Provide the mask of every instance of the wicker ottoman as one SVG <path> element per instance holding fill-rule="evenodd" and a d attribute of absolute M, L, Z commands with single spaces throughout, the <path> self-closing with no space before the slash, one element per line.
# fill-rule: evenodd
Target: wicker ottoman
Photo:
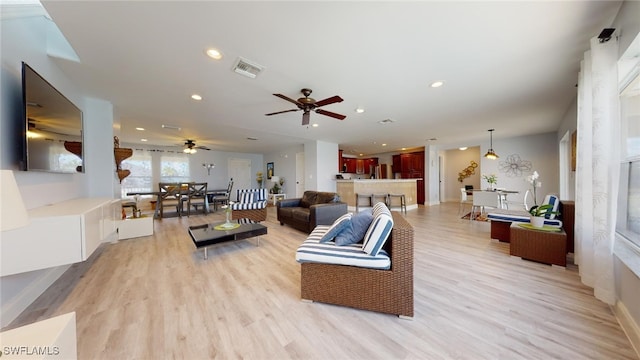
<path fill-rule="evenodd" d="M 538 230 L 527 229 L 519 226 L 517 223 L 513 223 L 510 228 L 510 255 L 519 257 L 525 259 L 552 265 L 566 266 L 567 242 L 567 237 L 565 231 L 553 232 Z"/>

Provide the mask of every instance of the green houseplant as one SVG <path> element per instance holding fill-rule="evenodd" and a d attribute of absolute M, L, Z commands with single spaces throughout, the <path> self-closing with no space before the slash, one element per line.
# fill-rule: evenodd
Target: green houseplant
<path fill-rule="evenodd" d="M 532 226 L 540 228 L 544 226 L 544 220 L 547 215 L 559 215 L 560 213 L 556 211 L 552 211 L 553 205 L 549 204 L 539 205 L 535 205 L 530 208 L 529 212 L 531 216 L 530 221 Z"/>
<path fill-rule="evenodd" d="M 493 191 L 494 189 L 495 191 L 495 187 L 497 184 L 497 176 L 494 174 L 488 174 L 490 175 L 483 174 L 482 177 L 484 179 L 488 182 L 490 187 L 489 189 Z"/>

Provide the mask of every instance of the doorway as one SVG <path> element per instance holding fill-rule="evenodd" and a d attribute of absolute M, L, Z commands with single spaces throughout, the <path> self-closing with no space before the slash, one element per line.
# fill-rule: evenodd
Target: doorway
<path fill-rule="evenodd" d="M 228 173 L 230 178 L 233 178 L 234 184 L 234 190 L 241 189 L 246 189 L 251 188 L 251 159 L 235 159 L 233 158 L 228 160 Z M 237 200 L 233 194 L 237 194 L 237 191 L 232 191 L 232 194 L 229 195 L 231 199 Z"/>
<path fill-rule="evenodd" d="M 296 153 L 296 186 L 295 190 L 296 192 L 295 197 L 298 198 L 302 197 L 305 187 L 305 163 L 304 152 Z"/>

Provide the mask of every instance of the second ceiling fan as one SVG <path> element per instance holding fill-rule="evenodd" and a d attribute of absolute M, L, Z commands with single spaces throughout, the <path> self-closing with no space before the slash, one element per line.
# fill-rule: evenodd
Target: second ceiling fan
<path fill-rule="evenodd" d="M 339 96 L 335 96 L 327 98 L 323 100 L 318 101 L 308 96 L 312 93 L 312 89 L 304 88 L 300 90 L 304 96 L 296 100 L 290 98 L 281 94 L 273 94 L 273 95 L 295 104 L 296 104 L 298 108 L 265 114 L 267 116 L 296 111 L 303 110 L 302 125 L 308 125 L 310 121 L 310 113 L 311 111 L 341 120 L 345 119 L 346 116 L 318 108 L 323 106 L 335 103 L 341 102 L 344 100 Z"/>

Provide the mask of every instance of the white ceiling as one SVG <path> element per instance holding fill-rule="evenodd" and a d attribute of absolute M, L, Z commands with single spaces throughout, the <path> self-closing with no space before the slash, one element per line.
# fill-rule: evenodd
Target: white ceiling
<path fill-rule="evenodd" d="M 494 128 L 494 146 L 498 153 L 500 138 L 556 131 L 575 96 L 579 62 L 591 39 L 612 23 L 621 3 L 616 1 L 382 2 L 338 2 L 98 1 L 55 1 L 42 3 L 78 55 L 80 62 L 56 59 L 62 71 L 88 95 L 110 101 L 121 125 L 120 142 L 140 143 L 141 137 L 156 145 L 175 145 L 190 139 L 216 150 L 263 153 L 313 140 L 336 143 L 348 153 L 375 154 L 434 143 L 443 147 L 472 146 L 489 140 L 488 128 Z M 338 94 L 345 100 L 322 108 L 348 117 L 341 121 L 312 112 L 311 121 L 319 127 L 301 126 L 302 112 L 293 112 L 267 117 L 266 113 L 295 108 L 293 104 L 271 95 L 277 92 L 296 99 L 304 87 L 311 88 L 317 101 Z M 231 68 L 239 56 L 266 67 L 256 79 L 239 76 Z M 225 55 L 219 62 L 206 57 L 203 52 L 213 46 Z M 181 131 L 161 129 L 161 124 L 178 125 Z M 433 90 L 429 84 L 442 79 L 446 85 Z M 205 99 L 197 103 L 189 97 L 196 92 Z M 382 119 L 393 119 L 394 123 L 381 125 Z M 363 107 L 367 111 L 357 115 L 355 108 Z"/>

